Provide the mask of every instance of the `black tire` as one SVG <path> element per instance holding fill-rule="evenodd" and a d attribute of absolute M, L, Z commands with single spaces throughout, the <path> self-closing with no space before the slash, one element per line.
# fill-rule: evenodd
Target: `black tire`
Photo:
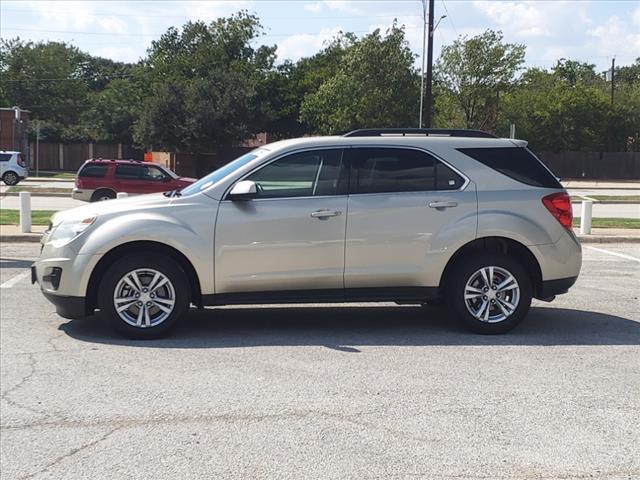
<path fill-rule="evenodd" d="M 129 255 L 114 263 L 105 273 L 100 283 L 98 295 L 98 305 L 104 319 L 117 331 L 126 337 L 133 339 L 156 339 L 167 335 L 177 323 L 189 306 L 191 295 L 188 277 L 178 263 L 171 258 L 158 256 L 158 254 L 140 253 Z M 113 299 L 120 280 L 128 273 L 138 269 L 152 269 L 159 272 L 167 278 L 173 289 L 175 302 L 172 312 L 160 324 L 143 327 L 131 325 L 124 320 L 116 310 Z"/>
<path fill-rule="evenodd" d="M 91 202 L 102 201 L 116 198 L 116 194 L 113 190 L 107 189 L 100 189 L 95 191 L 92 195 L 90 200 Z"/>
<path fill-rule="evenodd" d="M 532 297 L 532 289 L 531 280 L 526 270 L 516 259 L 500 254 L 482 253 L 474 256 L 466 256 L 455 264 L 447 282 L 446 289 L 447 303 L 465 327 L 476 333 L 485 334 L 500 334 L 508 332 L 520 323 L 529 311 Z M 465 287 L 474 274 L 484 267 L 490 266 L 498 267 L 510 273 L 518 283 L 519 289 L 519 299 L 515 310 L 505 319 L 491 323 L 478 319 L 470 312 L 465 299 Z M 500 314 L 498 306 L 489 304 L 490 312 L 494 312 L 498 317 Z M 483 297 L 472 301 L 483 302 Z"/>
<path fill-rule="evenodd" d="M 15 185 L 19 182 L 19 178 L 17 174 L 15 172 L 11 171 L 7 171 L 3 176 L 3 181 L 6 185 L 11 186 Z"/>

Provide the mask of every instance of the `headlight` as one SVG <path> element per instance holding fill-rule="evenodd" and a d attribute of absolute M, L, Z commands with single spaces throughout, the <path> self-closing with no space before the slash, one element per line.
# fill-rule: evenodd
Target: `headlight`
<path fill-rule="evenodd" d="M 91 226 L 95 221 L 97 217 L 93 216 L 82 219 L 64 220 L 56 226 L 54 225 L 49 241 L 54 247 L 59 248 L 69 243 Z"/>

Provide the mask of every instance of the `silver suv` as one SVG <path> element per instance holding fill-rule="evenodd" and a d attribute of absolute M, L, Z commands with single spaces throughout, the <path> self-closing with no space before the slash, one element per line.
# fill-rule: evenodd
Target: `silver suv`
<path fill-rule="evenodd" d="M 581 267 L 581 247 L 572 230 L 571 199 L 551 172 L 526 147 L 526 141 L 497 138 L 484 132 L 465 130 L 356 130 L 343 136 L 293 139 L 270 144 L 244 155 L 180 191 L 102 202 L 57 213 L 42 238 L 42 253 L 32 268 L 32 277 L 63 318 L 81 318 L 99 310 L 115 329 L 127 336 L 137 338 L 158 338 L 175 326 L 189 306 L 334 302 L 388 302 L 424 304 L 445 301 L 464 324 L 479 333 L 504 333 L 519 323 L 529 310 L 532 297 L 549 301 L 574 285 Z"/>
<path fill-rule="evenodd" d="M 0 151 L 0 178 L 8 186 L 16 185 L 20 181 L 27 177 L 28 177 L 28 170 L 20 152 L 14 151 Z"/>

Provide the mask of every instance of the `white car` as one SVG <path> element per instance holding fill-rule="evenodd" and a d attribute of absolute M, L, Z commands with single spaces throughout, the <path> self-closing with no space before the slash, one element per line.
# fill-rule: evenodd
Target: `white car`
<path fill-rule="evenodd" d="M 0 151 L 0 177 L 6 185 L 15 185 L 28 176 L 28 170 L 20 152 L 14 151 Z"/>

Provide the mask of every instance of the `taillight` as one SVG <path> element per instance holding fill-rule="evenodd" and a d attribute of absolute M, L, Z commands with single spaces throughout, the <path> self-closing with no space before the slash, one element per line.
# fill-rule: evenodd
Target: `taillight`
<path fill-rule="evenodd" d="M 18 165 L 22 167 L 26 167 L 26 165 L 23 159 L 21 154 L 18 154 L 17 159 L 17 161 Z"/>
<path fill-rule="evenodd" d="M 75 180 L 75 184 L 76 188 L 81 188 L 83 187 L 82 182 L 79 176 L 77 176 Z"/>
<path fill-rule="evenodd" d="M 572 229 L 572 224 L 573 216 L 570 196 L 565 192 L 560 192 L 545 196 L 542 200 L 542 202 L 547 209 L 558 221 L 561 225 L 567 229 Z"/>

